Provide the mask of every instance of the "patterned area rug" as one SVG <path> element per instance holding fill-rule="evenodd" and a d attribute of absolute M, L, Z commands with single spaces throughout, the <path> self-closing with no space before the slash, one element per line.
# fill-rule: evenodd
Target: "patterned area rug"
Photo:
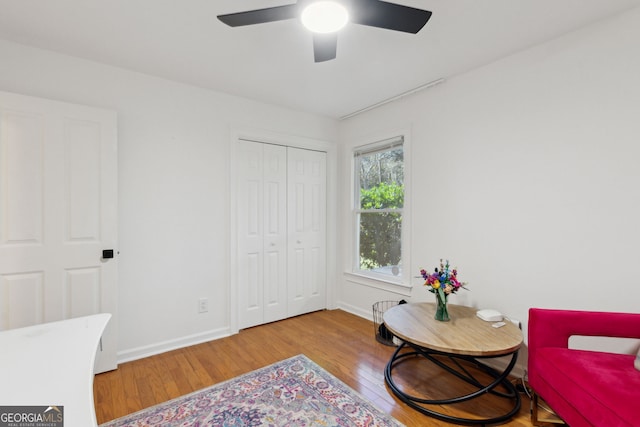
<path fill-rule="evenodd" d="M 302 354 L 233 379 L 101 425 L 101 427 L 178 426 L 245 426 L 303 427 L 319 426 L 328 427 L 335 426 L 346 427 L 403 426 L 399 422 L 381 411 L 355 391 Z"/>

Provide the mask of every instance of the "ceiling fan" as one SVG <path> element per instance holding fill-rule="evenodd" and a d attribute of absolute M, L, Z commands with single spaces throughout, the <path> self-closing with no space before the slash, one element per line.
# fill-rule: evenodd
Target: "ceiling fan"
<path fill-rule="evenodd" d="M 337 41 L 337 31 L 348 22 L 368 26 L 415 34 L 420 31 L 430 18 L 432 13 L 428 11 L 379 0 L 299 0 L 292 4 L 221 15 L 217 16 L 220 21 L 232 27 L 243 26 L 300 18 L 305 26 L 313 31 L 314 61 L 321 62 L 336 59 Z M 322 18 L 333 19 L 331 28 L 319 28 L 313 24 L 323 24 Z M 336 15 L 329 10 L 338 11 Z"/>

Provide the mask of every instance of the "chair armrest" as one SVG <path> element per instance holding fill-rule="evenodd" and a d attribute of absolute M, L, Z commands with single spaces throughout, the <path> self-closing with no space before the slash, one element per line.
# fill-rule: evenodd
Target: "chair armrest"
<path fill-rule="evenodd" d="M 573 335 L 630 338 L 640 338 L 640 313 L 624 313 L 566 310 L 531 308 L 529 312 L 528 333 L 528 347 L 530 353 L 541 347 L 555 347 L 568 348 L 569 338 Z"/>

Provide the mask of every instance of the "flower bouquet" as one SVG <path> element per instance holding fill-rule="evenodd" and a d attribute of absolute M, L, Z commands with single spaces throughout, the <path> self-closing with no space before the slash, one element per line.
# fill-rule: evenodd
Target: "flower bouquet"
<path fill-rule="evenodd" d="M 466 283 L 460 282 L 457 278 L 457 268 L 450 269 L 450 265 L 448 259 L 444 263 L 441 258 L 439 268 L 435 268 L 434 273 L 429 274 L 425 269 L 420 270 L 421 276 L 425 281 L 424 286 L 426 286 L 430 292 L 434 293 L 436 297 L 437 308 L 436 312 L 435 319 L 441 321 L 446 321 L 450 320 L 447 308 L 447 300 L 449 295 L 456 292 L 460 289 L 465 287 Z"/>

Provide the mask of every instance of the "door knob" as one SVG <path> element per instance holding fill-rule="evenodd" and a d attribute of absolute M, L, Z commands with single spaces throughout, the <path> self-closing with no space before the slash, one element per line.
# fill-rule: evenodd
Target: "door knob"
<path fill-rule="evenodd" d="M 112 249 L 106 249 L 102 251 L 102 258 L 105 259 L 109 259 L 114 258 L 114 250 Z"/>

